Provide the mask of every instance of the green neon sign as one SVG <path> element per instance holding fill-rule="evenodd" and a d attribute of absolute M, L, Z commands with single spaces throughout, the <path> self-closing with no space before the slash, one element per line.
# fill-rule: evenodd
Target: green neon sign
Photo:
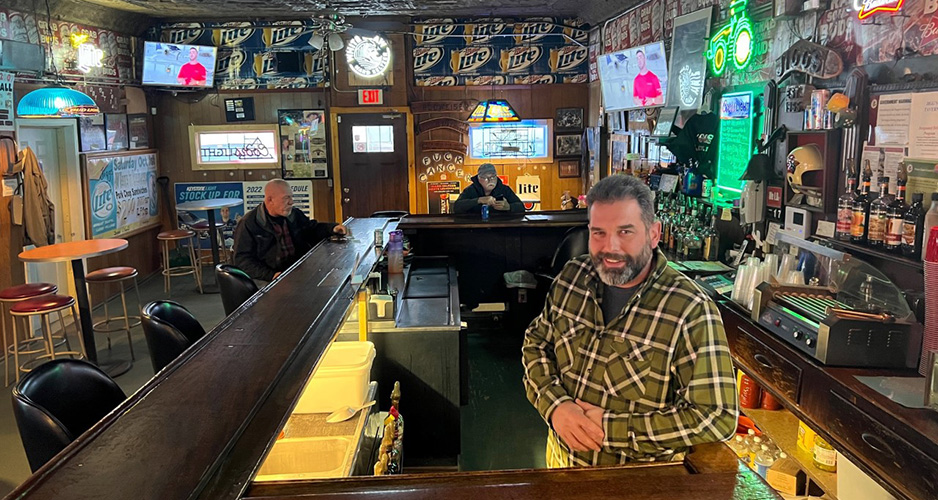
<path fill-rule="evenodd" d="M 715 76 L 719 76 L 723 74 L 730 60 L 739 71 L 746 68 L 751 60 L 752 47 L 753 43 L 752 24 L 746 11 L 747 0 L 734 0 L 729 7 L 730 21 L 710 39 L 709 45 L 706 55 L 711 64 L 712 71 Z"/>
<path fill-rule="evenodd" d="M 752 92 L 737 92 L 723 95 L 720 100 L 720 132 L 718 146 L 718 159 L 715 185 L 728 197 L 733 198 L 738 197 L 742 190 L 742 183 L 740 179 L 745 171 L 749 161 L 752 156 L 753 142 L 754 101 Z"/>

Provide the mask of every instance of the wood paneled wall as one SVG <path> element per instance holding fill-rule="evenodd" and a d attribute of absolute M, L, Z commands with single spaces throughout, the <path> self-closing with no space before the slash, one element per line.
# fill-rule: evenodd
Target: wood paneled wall
<path fill-rule="evenodd" d="M 179 94 L 175 97 L 170 93 L 160 93 L 156 99 L 157 114 L 153 119 L 155 145 L 160 151 L 160 174 L 169 177 L 170 197 L 174 196 L 174 183 L 181 182 L 261 181 L 281 177 L 281 170 L 257 169 L 248 169 L 205 171 L 192 171 L 188 125 L 222 125 L 226 123 L 223 106 L 225 98 L 254 97 L 256 121 L 239 123 L 244 124 L 276 124 L 278 109 L 327 109 L 327 95 L 322 90 L 284 91 L 279 92 L 212 93 L 197 101 L 193 96 L 198 94 Z M 319 220 L 331 221 L 334 217 L 333 198 L 331 179 L 313 180 L 314 217 Z"/>
<path fill-rule="evenodd" d="M 588 116 L 589 98 L 589 86 L 585 84 L 544 85 L 470 88 L 415 87 L 413 101 L 446 101 L 471 99 L 478 100 L 497 98 L 507 99 L 523 119 L 554 119 L 558 108 L 575 107 L 584 108 L 584 120 Z M 568 191 L 575 197 L 580 194 L 585 194 L 585 182 L 586 168 L 581 165 L 581 176 L 577 178 L 559 178 L 558 159 L 550 163 L 533 161 L 529 164 L 501 164 L 494 162 L 499 174 L 508 176 L 510 187 L 515 188 L 514 178 L 519 175 L 539 175 L 541 180 L 541 210 L 556 210 L 561 208 L 560 201 L 563 191 Z M 422 172 L 420 160 L 423 156 L 422 143 L 428 140 L 444 140 L 468 143 L 468 137 L 452 130 L 438 129 L 416 136 L 417 172 Z M 415 115 L 415 123 L 438 117 L 448 117 L 463 120 L 468 116 L 468 112 L 460 113 L 436 113 Z M 417 188 L 418 213 L 427 213 L 427 185 L 418 181 Z M 464 169 L 474 175 L 476 166 L 468 165 Z M 430 180 L 441 180 L 432 176 Z"/>

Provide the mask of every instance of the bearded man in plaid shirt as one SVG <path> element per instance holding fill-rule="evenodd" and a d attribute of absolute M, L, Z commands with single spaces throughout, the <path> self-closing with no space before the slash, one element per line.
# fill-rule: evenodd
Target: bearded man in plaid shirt
<path fill-rule="evenodd" d="M 529 326 L 522 349 L 527 397 L 548 424 L 547 465 L 553 467 L 612 465 L 638 462 L 678 460 L 694 444 L 722 441 L 734 436 L 738 412 L 735 378 L 721 317 L 714 302 L 689 279 L 668 266 L 666 257 L 657 249 L 662 224 L 655 220 L 653 193 L 637 177 L 614 175 L 597 183 L 586 196 L 589 206 L 590 254 L 570 260 L 554 281 L 542 313 Z"/>

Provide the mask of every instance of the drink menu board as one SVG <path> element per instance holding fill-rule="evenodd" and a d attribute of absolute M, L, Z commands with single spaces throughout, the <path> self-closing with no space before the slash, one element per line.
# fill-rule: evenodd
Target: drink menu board
<path fill-rule="evenodd" d="M 741 178 L 752 155 L 753 117 L 751 92 L 725 94 L 720 101 L 720 128 L 717 172 L 716 177 L 716 184 L 720 188 L 738 193 L 741 192 Z"/>

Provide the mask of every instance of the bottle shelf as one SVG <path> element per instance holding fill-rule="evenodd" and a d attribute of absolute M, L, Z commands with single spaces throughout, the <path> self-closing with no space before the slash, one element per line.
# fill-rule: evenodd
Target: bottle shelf
<path fill-rule="evenodd" d="M 805 472 L 810 481 L 819 486 L 830 499 L 836 499 L 837 491 L 837 474 L 821 470 L 814 466 L 812 454 L 804 451 L 797 446 L 797 440 L 799 419 L 789 411 L 784 409 L 775 411 L 767 410 L 742 408 L 741 411 L 752 420 L 761 431 L 772 439 L 780 449 L 793 459 L 797 461 Z"/>
<path fill-rule="evenodd" d="M 923 272 L 923 262 L 919 259 L 908 258 L 900 255 L 845 241 L 819 236 L 813 236 L 816 240 L 827 243 L 836 248 L 858 256 L 867 256 L 882 260 L 899 264 L 915 269 L 919 272 Z"/>

